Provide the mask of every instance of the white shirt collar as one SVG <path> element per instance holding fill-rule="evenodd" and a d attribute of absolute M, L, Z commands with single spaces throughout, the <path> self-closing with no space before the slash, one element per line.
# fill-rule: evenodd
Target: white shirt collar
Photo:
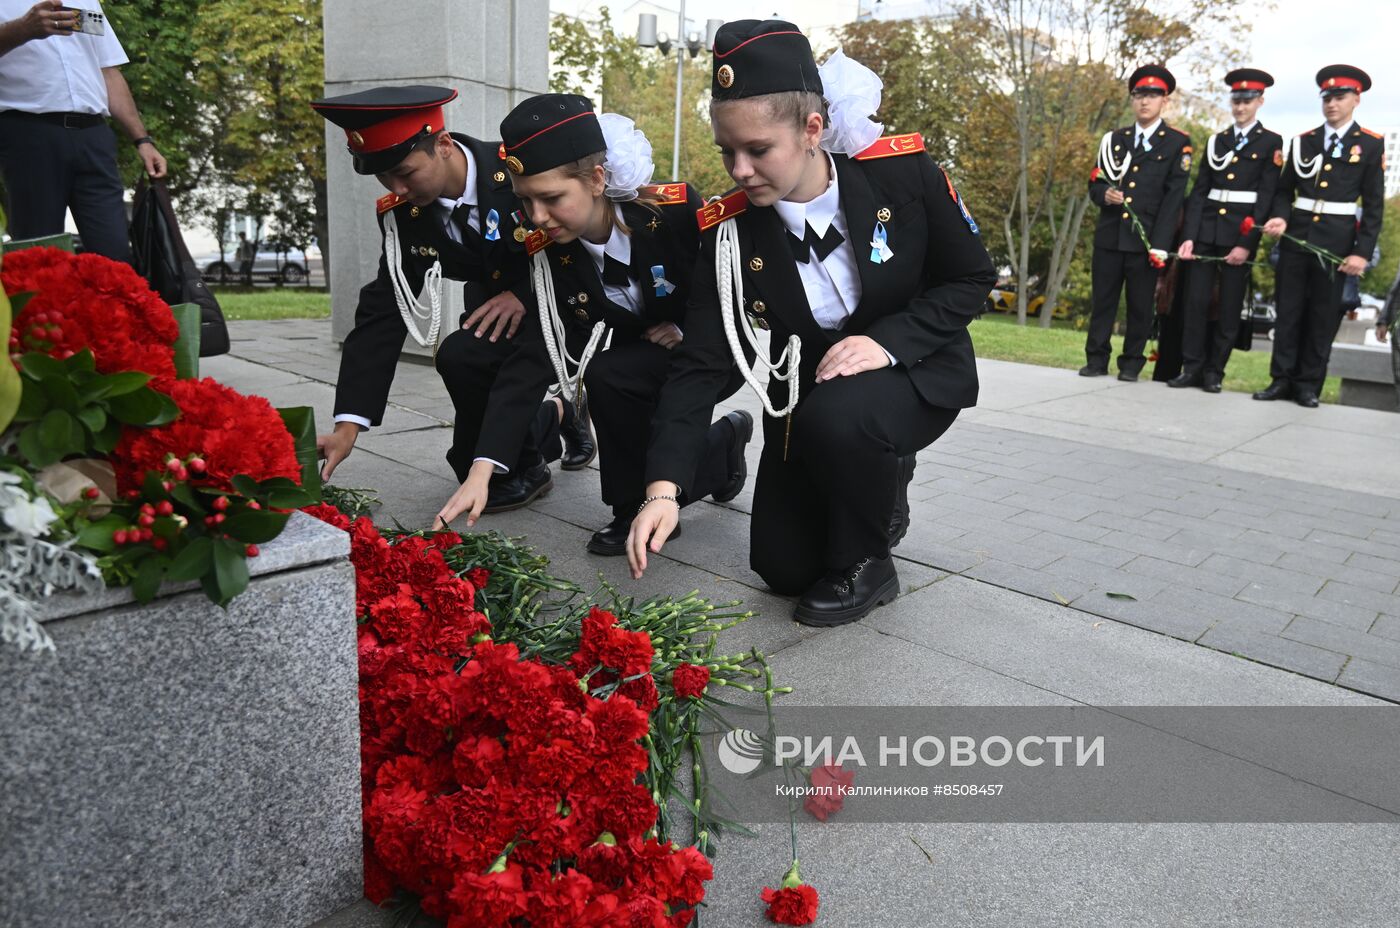
<path fill-rule="evenodd" d="M 453 140 L 466 159 L 466 176 L 463 194 L 456 199 L 440 198 L 437 201 L 451 212 L 459 206 L 475 207 L 477 203 L 477 169 L 470 151 L 458 141 Z"/>
<path fill-rule="evenodd" d="M 1239 127 L 1238 124 L 1234 125 L 1231 130 L 1236 138 L 1242 134 L 1248 136 L 1260 122 L 1256 119 L 1243 128 Z"/>
<path fill-rule="evenodd" d="M 608 240 L 602 244 L 595 244 L 580 236 L 579 241 L 588 252 L 601 273 L 605 255 L 610 256 L 626 265 L 631 266 L 631 237 L 623 232 L 621 227 L 623 220 L 620 209 L 614 205 L 615 222 Z"/>
<path fill-rule="evenodd" d="M 1323 140 L 1325 145 L 1328 138 L 1334 135 L 1340 138 L 1345 138 L 1352 129 L 1355 124 L 1355 120 L 1353 119 L 1339 129 L 1334 130 L 1329 124 L 1324 123 L 1323 130 L 1324 128 Z"/>
<path fill-rule="evenodd" d="M 1150 142 L 1152 136 L 1154 136 L 1162 124 L 1163 120 L 1159 117 L 1157 120 L 1145 128 L 1135 123 L 1134 129 L 1137 137 L 1147 138 Z"/>
<path fill-rule="evenodd" d="M 773 204 L 788 231 L 798 239 L 805 239 L 808 224 L 819 237 L 825 236 L 840 208 L 839 184 L 835 166 L 829 154 L 822 152 L 828 159 L 830 180 L 826 190 L 811 201 L 800 203 L 783 200 Z"/>

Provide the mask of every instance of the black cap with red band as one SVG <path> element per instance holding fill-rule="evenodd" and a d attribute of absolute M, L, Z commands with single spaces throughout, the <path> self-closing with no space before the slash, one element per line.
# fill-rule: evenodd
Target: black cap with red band
<path fill-rule="evenodd" d="M 1176 84 L 1174 76 L 1165 67 L 1158 65 L 1145 65 L 1136 69 L 1128 79 L 1128 86 L 1130 93 L 1149 92 L 1156 92 L 1167 96 L 1174 91 Z"/>
<path fill-rule="evenodd" d="M 823 87 L 808 39 L 794 24 L 780 20 L 750 20 L 727 21 L 717 30 L 712 55 L 712 97 L 716 100 L 728 100 L 791 91 L 822 93 Z"/>
<path fill-rule="evenodd" d="M 1322 68 L 1316 75 L 1316 81 L 1320 89 L 1320 96 L 1326 97 L 1331 95 L 1349 92 L 1361 93 L 1369 90 L 1373 84 L 1367 72 L 1350 65 L 1338 64 Z"/>
<path fill-rule="evenodd" d="M 368 175 L 382 173 L 395 167 L 412 151 L 415 144 L 428 135 L 434 135 L 445 128 L 443 106 L 457 97 L 457 90 L 436 86 L 410 85 L 382 87 L 315 101 L 310 105 L 325 118 L 346 131 L 348 151 L 353 155 L 356 173 Z"/>
<path fill-rule="evenodd" d="M 514 175 L 534 175 L 606 150 L 607 146 L 591 100 L 576 94 L 543 94 L 524 101 L 507 114 L 500 126 L 503 153 L 508 168 Z"/>
<path fill-rule="evenodd" d="M 1264 91 L 1275 83 L 1274 78 L 1268 73 L 1262 70 L 1253 68 L 1239 68 L 1226 73 L 1225 81 L 1230 88 L 1232 98 L 1243 99 L 1250 99 L 1260 96 Z"/>

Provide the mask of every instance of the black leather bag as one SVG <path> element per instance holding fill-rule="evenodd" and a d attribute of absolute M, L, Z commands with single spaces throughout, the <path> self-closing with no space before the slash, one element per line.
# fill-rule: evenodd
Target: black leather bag
<path fill-rule="evenodd" d="M 133 267 L 150 282 L 152 288 L 170 305 L 193 303 L 200 307 L 200 357 L 207 357 L 228 353 L 230 346 L 228 331 L 220 306 L 194 263 L 184 242 L 164 182 L 142 179 L 137 185 L 134 198 L 131 231 Z"/>

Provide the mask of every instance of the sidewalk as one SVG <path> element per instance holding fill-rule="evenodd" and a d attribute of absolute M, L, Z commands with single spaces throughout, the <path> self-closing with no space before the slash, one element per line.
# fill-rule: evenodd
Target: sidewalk
<path fill-rule="evenodd" d="M 904 596 L 854 626 L 818 631 L 790 622 L 791 601 L 769 595 L 747 565 L 748 490 L 730 504 L 700 503 L 686 512 L 686 531 L 636 584 L 627 577 L 625 562 L 585 554 L 584 540 L 611 515 L 598 498 L 596 470 L 555 475 L 555 491 L 530 509 L 484 519 L 483 526 L 525 536 L 551 557 L 555 573 L 585 582 L 600 574 L 637 595 L 697 589 L 716 600 L 743 599 L 761 615 L 730 633 L 729 649 L 760 647 L 798 705 L 1362 705 L 1400 698 L 1400 416 L 1354 409 L 1255 403 L 1247 397 L 1078 378 L 1068 371 L 982 361 L 982 402 L 918 459 L 911 530 L 897 552 Z M 830 825 L 800 824 L 804 876 L 824 890 L 820 925 L 1127 925 L 1374 926 L 1400 922 L 1400 892 L 1392 879 L 1400 832 L 1388 825 Z M 433 369 L 403 363 L 384 427 L 364 435 L 336 482 L 378 489 L 386 518 L 424 526 L 455 487 L 444 462 L 451 408 Z M 204 372 L 282 405 L 312 405 L 327 428 L 339 358 L 326 321 L 232 323 L 233 355 L 205 361 Z M 721 846 L 703 926 L 762 925 L 757 887 L 778 880 L 787 866 L 786 827 L 763 826 L 756 841 L 731 838 Z M 755 411 L 750 393 L 733 399 Z"/>

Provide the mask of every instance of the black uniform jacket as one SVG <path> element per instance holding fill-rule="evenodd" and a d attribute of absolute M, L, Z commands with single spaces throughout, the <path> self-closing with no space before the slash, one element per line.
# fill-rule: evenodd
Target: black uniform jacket
<path fill-rule="evenodd" d="M 1257 122 L 1247 137 L 1245 145 L 1233 154 L 1224 168 L 1216 169 L 1210 165 L 1209 148 L 1201 154 L 1198 173 L 1187 202 L 1182 240 L 1228 247 L 1244 247 L 1252 253 L 1257 249 L 1262 232 L 1261 227 L 1269 216 L 1277 186 L 1282 160 L 1283 138 Z M 1231 191 L 1251 191 L 1257 194 L 1256 203 L 1222 202 L 1208 198 L 1210 190 Z M 1213 137 L 1217 157 L 1222 158 L 1235 147 L 1235 130 L 1232 126 Z M 1247 217 L 1253 217 L 1255 227 L 1249 232 L 1241 235 L 1240 224 Z"/>
<path fill-rule="evenodd" d="M 1327 129 L 1325 125 L 1302 134 L 1293 142 L 1305 169 L 1312 158 L 1322 154 L 1322 162 L 1313 178 L 1302 178 L 1297 175 L 1292 156 L 1285 161 L 1270 216 L 1288 219 L 1288 234 L 1340 256 L 1359 255 L 1370 259 L 1380 235 L 1384 208 L 1384 142 L 1382 137 L 1353 123 L 1342 142 L 1340 153 L 1336 158 L 1323 152 Z M 1334 215 L 1293 208 L 1296 197 L 1354 204 L 1360 198 L 1363 212 L 1358 223 L 1354 213 Z M 1295 250 L 1299 247 L 1285 239 L 1280 244 L 1281 249 Z"/>
<path fill-rule="evenodd" d="M 403 273 L 416 294 L 422 290 L 424 276 L 436 260 L 441 262 L 443 278 L 467 283 L 464 294 L 468 312 L 490 297 L 509 288 L 523 301 L 529 314 L 532 310 L 524 236 L 517 242 L 513 214 L 520 210 L 499 154 L 499 142 L 485 142 L 453 132 L 453 138 L 467 148 L 475 161 L 480 227 L 486 232 L 486 216 L 494 209 L 498 218 L 498 240 L 487 241 L 482 234 L 469 228 L 463 232 L 463 244 L 456 243 L 447 235 L 445 210 L 437 203 L 418 208 L 390 194 L 379 200 L 381 239 L 385 213 L 391 208 L 397 224 Z M 385 256 L 381 253 L 377 277 L 361 290 L 354 327 L 344 342 L 334 412 L 363 416 L 376 426 L 381 423 L 395 370 L 407 333 L 396 301 Z M 450 334 L 453 321 L 444 318 L 443 327 Z"/>
<path fill-rule="evenodd" d="M 812 315 L 783 222 L 774 208 L 745 205 L 741 194 L 718 202 L 742 204 L 736 219 L 743 269 L 744 305 L 736 308 L 736 324 L 771 329 L 770 356 L 776 361 L 793 333 L 802 339 L 800 396 L 813 390 L 815 370 L 828 349 L 844 337 L 860 334 L 870 337 L 892 354 L 921 397 L 931 405 L 956 409 L 975 405 L 978 386 L 974 353 L 967 326 L 980 312 L 997 276 L 974 223 L 948 178 L 924 151 L 918 135 L 895 138 L 917 140 L 912 153 L 866 159 L 834 155 L 841 205 L 849 229 L 862 287 L 861 301 L 841 330 L 822 330 Z M 683 326 L 686 338 L 676 351 L 652 426 L 646 479 L 683 483 L 703 454 L 714 401 L 734 368 L 721 317 L 715 260 L 719 225 L 706 230 L 693 293 Z M 878 264 L 870 260 L 877 222 L 883 223 L 892 257 Z M 775 406 L 786 404 L 786 384 L 775 380 L 769 390 Z"/>
<path fill-rule="evenodd" d="M 1151 141 L 1152 149 L 1133 158 L 1127 173 L 1120 181 L 1120 188 L 1142 225 L 1153 248 L 1171 251 L 1190 173 L 1192 153 L 1189 135 L 1162 122 Z M 1128 210 L 1120 205 L 1108 205 L 1104 197 L 1111 184 L 1100 166 L 1092 175 L 1088 187 L 1090 198 L 1101 210 L 1094 237 L 1095 248 L 1144 253 L 1146 249 L 1134 228 Z M 1113 131 L 1111 146 L 1114 159 L 1120 162 L 1132 152 L 1137 126 L 1132 125 Z"/>
<path fill-rule="evenodd" d="M 602 280 L 590 254 L 578 239 L 564 244 L 549 241 L 539 252 L 547 262 L 553 280 L 557 309 L 565 328 L 568 352 L 579 359 L 597 321 L 604 321 L 611 330 L 613 348 L 641 339 L 647 327 L 670 321 L 684 329 L 686 303 L 691 293 L 699 247 L 699 232 L 694 218 L 702 200 L 690 184 L 670 183 L 645 188 L 662 202 L 651 207 L 635 200 L 619 204 L 623 219 L 630 230 L 631 248 L 630 275 L 641 287 L 643 302 L 638 314 L 611 302 L 604 293 Z M 514 461 L 545 388 L 558 379 L 543 346 L 538 308 L 531 302 L 516 338 L 516 347 L 504 364 L 487 412 L 487 420 L 501 423 L 489 437 L 484 431 L 476 454 L 500 461 Z M 659 285 L 658 277 L 674 286 L 672 290 Z"/>

